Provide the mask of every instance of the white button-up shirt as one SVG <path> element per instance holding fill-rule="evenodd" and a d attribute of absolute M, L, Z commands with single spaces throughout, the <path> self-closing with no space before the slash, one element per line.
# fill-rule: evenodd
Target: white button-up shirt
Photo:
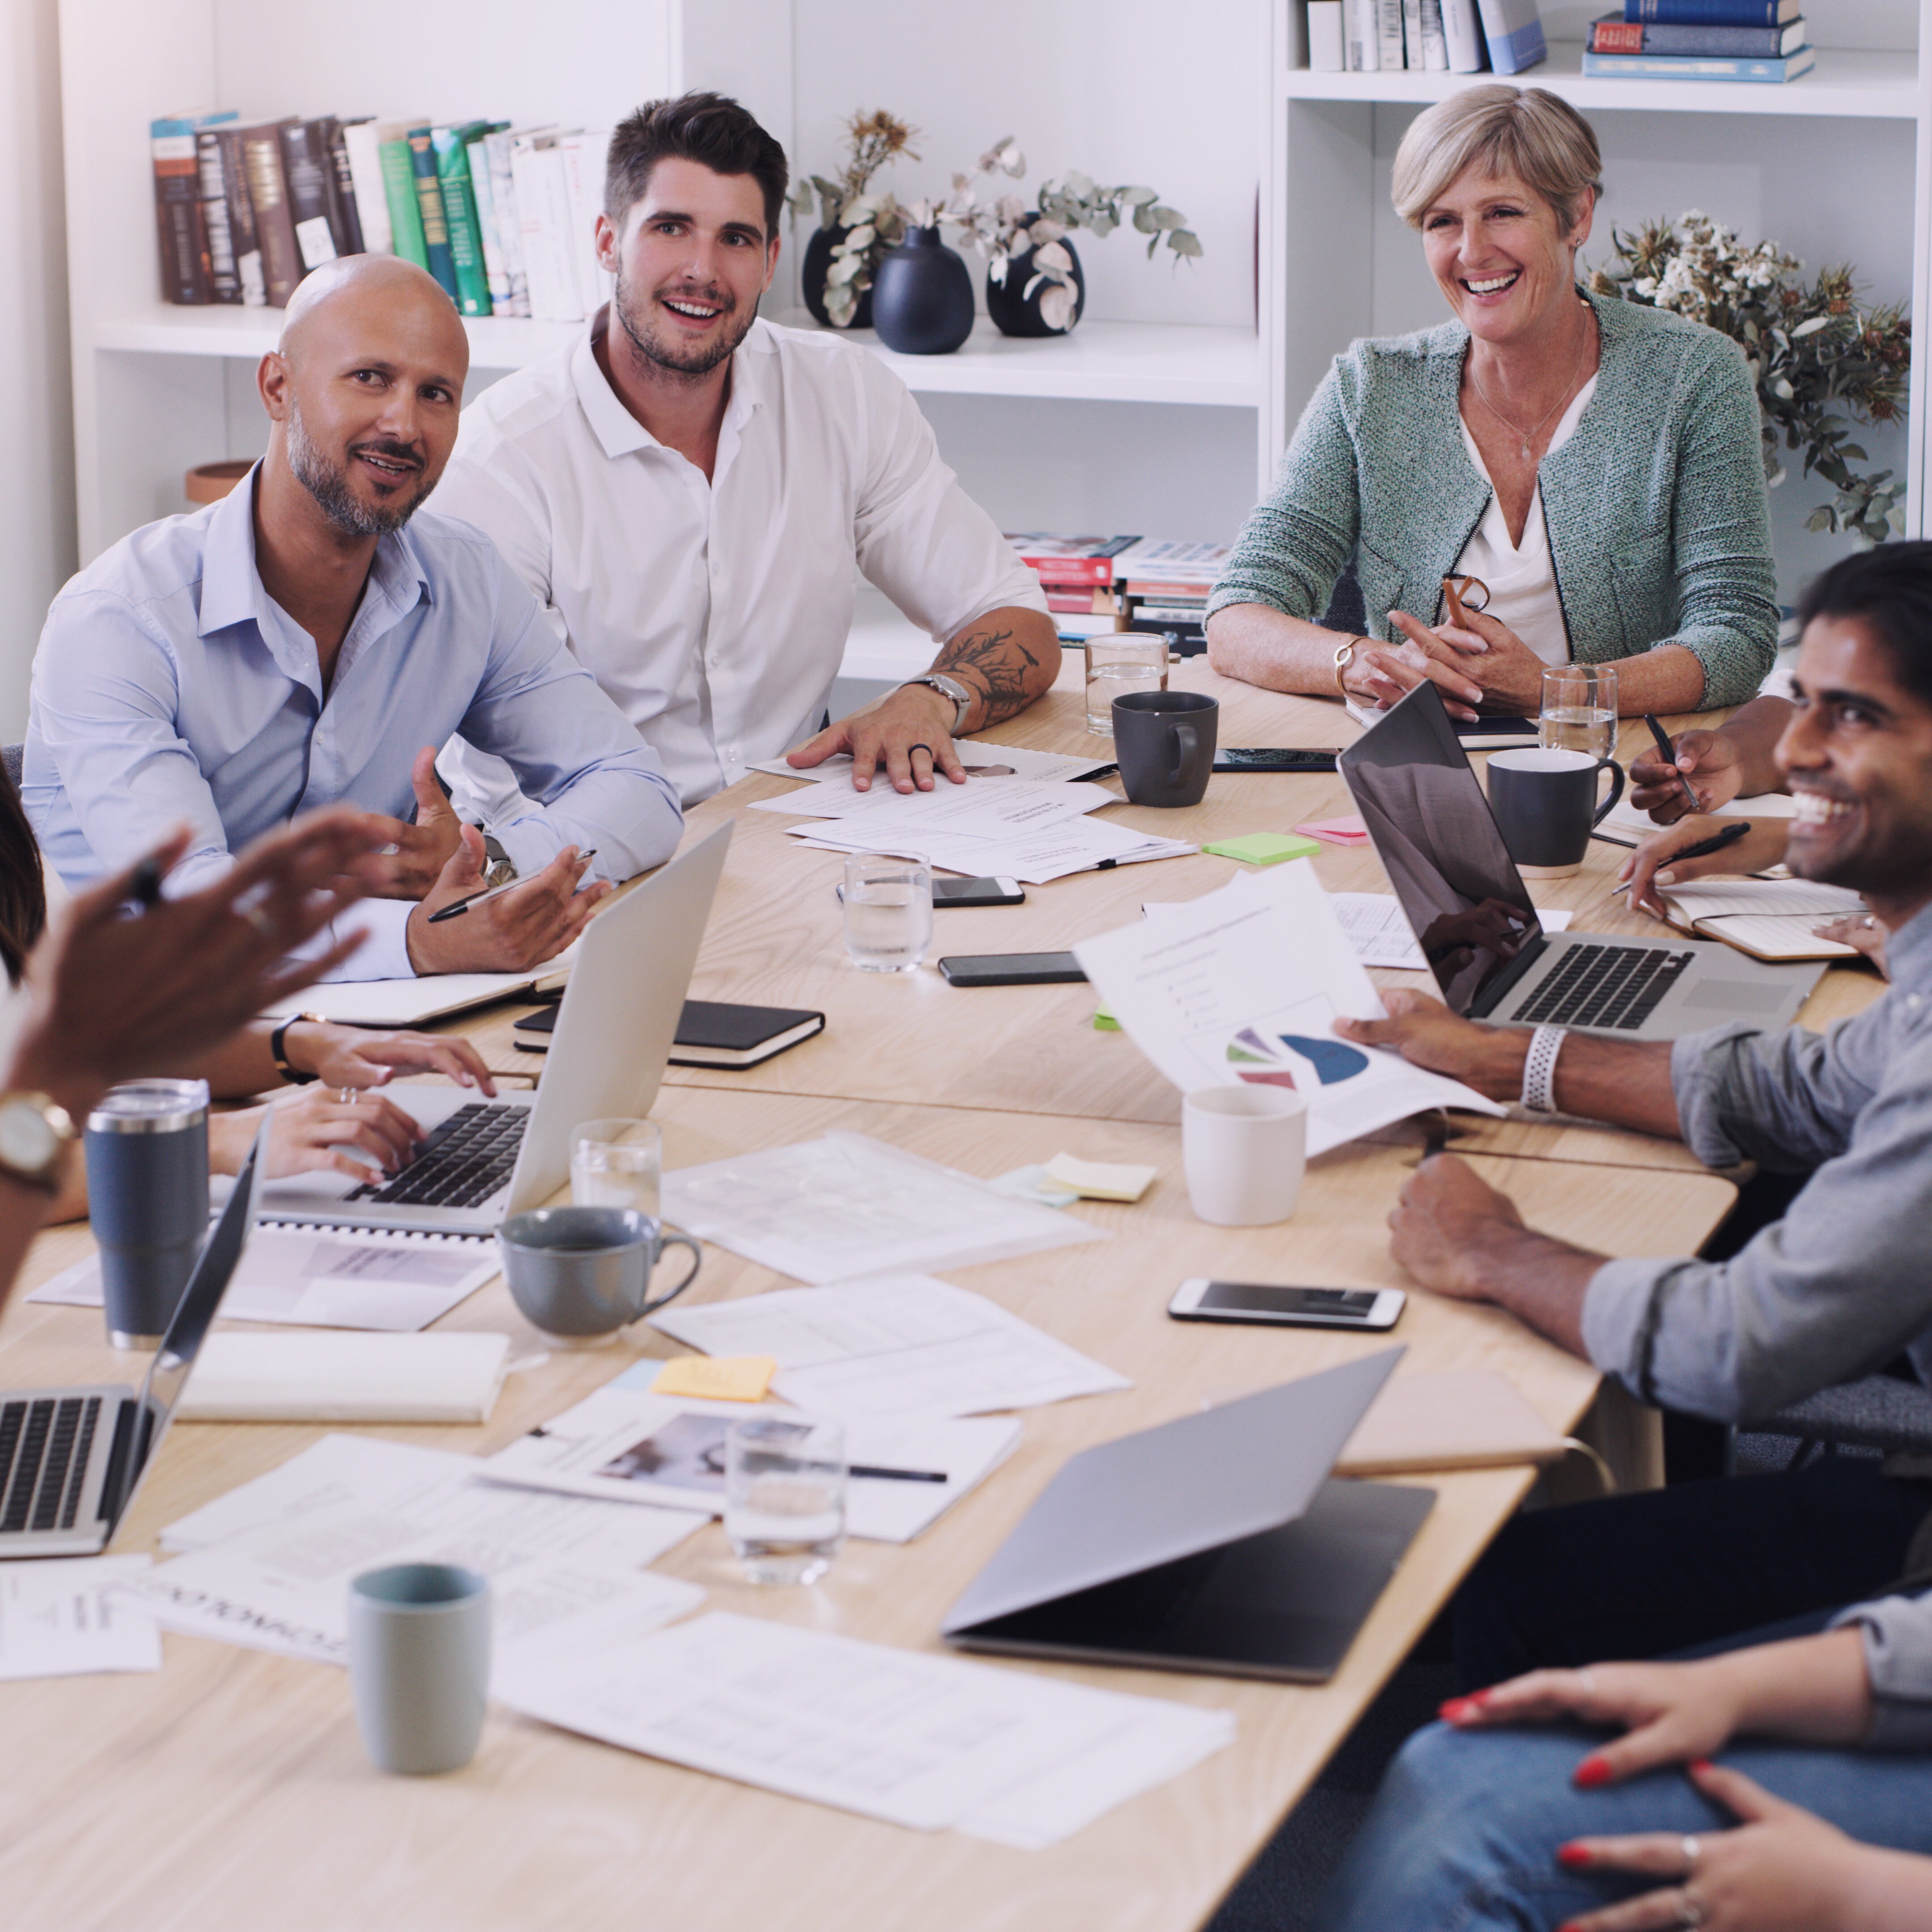
<path fill-rule="evenodd" d="M 550 613 L 560 634 L 654 749 L 686 804 L 709 796 L 817 729 L 843 655 L 854 604 L 854 564 L 938 643 L 988 610 L 1013 604 L 1045 611 L 1038 583 L 940 459 L 931 430 L 904 385 L 873 355 L 834 334 L 796 331 L 756 321 L 736 353 L 712 477 L 652 436 L 620 402 L 598 366 L 592 344 L 607 325 L 604 310 L 568 351 L 502 380 L 468 406 L 436 507 L 479 526 Z M 457 747 L 443 767 L 487 819 L 502 809 L 505 772 L 470 749 Z"/>

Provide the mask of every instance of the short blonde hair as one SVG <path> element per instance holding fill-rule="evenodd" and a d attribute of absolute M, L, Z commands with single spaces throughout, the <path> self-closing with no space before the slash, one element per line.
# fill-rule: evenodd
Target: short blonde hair
<path fill-rule="evenodd" d="M 1418 228 L 1426 211 L 1456 179 L 1474 166 L 1486 175 L 1516 175 L 1552 208 L 1566 232 L 1575 224 L 1580 197 L 1587 189 L 1601 195 L 1600 152 L 1589 123 L 1568 102 L 1547 90 L 1492 84 L 1462 89 L 1427 109 L 1412 123 L 1401 142 L 1394 163 L 1392 198 L 1396 212 L 1409 226 Z"/>

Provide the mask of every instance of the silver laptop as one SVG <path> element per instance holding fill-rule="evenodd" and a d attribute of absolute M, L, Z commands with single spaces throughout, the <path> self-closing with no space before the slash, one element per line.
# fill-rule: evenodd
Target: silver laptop
<path fill-rule="evenodd" d="M 1459 1015 L 1510 1024 L 1550 1024 L 1626 1039 L 1670 1040 L 1736 1018 L 1769 1028 L 1790 1024 L 1823 971 L 1822 963 L 1772 966 L 1716 942 L 1576 932 L 1546 934 L 1434 685 L 1425 682 L 1390 710 L 1338 758 L 1338 765 L 1445 1003 Z"/>
<path fill-rule="evenodd" d="M 120 1384 L 0 1392 L 0 1558 L 97 1554 L 109 1544 L 161 1444 L 194 1364 L 235 1273 L 260 1204 L 268 1124 L 265 1121 L 226 1204 L 206 1239 L 168 1328 L 139 1390 Z"/>
<path fill-rule="evenodd" d="M 960 1648 L 1302 1682 L 1323 1682 L 1333 1675 L 1436 1498 L 1430 1489 L 1330 1478 L 1332 1464 L 1404 1351 L 1398 1347 L 1083 1451 L 1071 1458 L 944 1620 L 942 1634 Z"/>
<path fill-rule="evenodd" d="M 474 1234 L 494 1232 L 506 1216 L 540 1204 L 568 1179 L 569 1134 L 589 1119 L 643 1117 L 656 1100 L 730 842 L 729 822 L 595 916 L 581 937 L 536 1094 L 483 1100 L 467 1088 L 404 1085 L 384 1089 L 384 1096 L 432 1131 L 411 1163 L 394 1177 L 309 1174 L 271 1181 L 263 1190 L 262 1214 L 270 1220 Z"/>

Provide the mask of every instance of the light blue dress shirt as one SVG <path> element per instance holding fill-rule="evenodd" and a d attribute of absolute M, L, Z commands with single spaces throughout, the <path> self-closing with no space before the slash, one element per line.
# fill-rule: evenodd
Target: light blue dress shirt
<path fill-rule="evenodd" d="M 488 827 L 526 876 L 569 844 L 597 849 L 595 874 L 620 881 L 670 856 L 681 834 L 681 808 L 656 754 L 556 638 L 532 596 L 475 529 L 422 512 L 400 533 L 383 537 L 325 695 L 314 641 L 272 599 L 256 571 L 252 512 L 256 470 L 227 497 L 197 514 L 166 519 L 134 532 L 70 580 L 53 602 L 35 657 L 22 791 L 45 854 L 71 887 L 134 860 L 178 822 L 195 831 L 170 890 L 204 885 L 250 840 L 301 812 L 341 801 L 406 819 L 415 805 L 410 770 L 417 752 L 458 733 L 510 764 L 526 796 L 514 819 Z M 374 936 L 337 977 L 409 976 L 405 901 L 366 900 L 350 916 Z"/>

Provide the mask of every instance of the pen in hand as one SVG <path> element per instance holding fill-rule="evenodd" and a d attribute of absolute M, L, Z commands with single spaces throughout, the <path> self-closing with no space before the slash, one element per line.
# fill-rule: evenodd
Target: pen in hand
<path fill-rule="evenodd" d="M 428 915 L 428 923 L 440 922 L 466 914 L 473 906 L 482 904 L 530 882 L 520 877 L 452 904 Z M 580 862 L 586 864 L 596 856 L 596 848 L 579 854 Z"/>
<path fill-rule="evenodd" d="M 1676 754 L 1669 737 L 1655 716 L 1646 714 L 1644 722 L 1650 730 L 1661 758 L 1677 780 L 1693 812 L 1702 810 L 1700 802 L 1684 774 L 1676 768 Z"/>
<path fill-rule="evenodd" d="M 1730 845 L 1745 836 L 1752 829 L 1749 821 L 1736 821 L 1716 834 L 1670 856 L 1666 865 L 1675 865 L 1687 860 L 1709 856 Z M 1622 882 L 1613 889 L 1612 896 L 1628 890 L 1630 881 Z"/>
<path fill-rule="evenodd" d="M 144 911 L 158 904 L 161 896 L 162 872 L 158 862 L 152 856 L 142 859 L 134 868 L 130 884 L 128 902 Z"/>

